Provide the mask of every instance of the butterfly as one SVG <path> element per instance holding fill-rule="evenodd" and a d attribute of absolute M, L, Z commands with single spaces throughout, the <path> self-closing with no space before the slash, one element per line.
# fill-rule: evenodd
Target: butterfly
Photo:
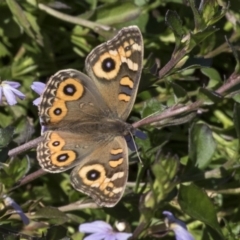
<path fill-rule="evenodd" d="M 93 49 L 86 58 L 85 67 L 87 75 L 74 69 L 67 69 L 59 71 L 50 78 L 41 97 L 41 101 L 38 107 L 40 120 L 44 130 L 42 134 L 44 140 L 37 146 L 37 158 L 41 167 L 48 172 L 57 173 L 73 168 L 70 177 L 71 184 L 77 190 L 90 196 L 99 206 L 112 207 L 118 203 L 124 192 L 128 176 L 128 147 L 124 136 L 134 132 L 133 127 L 126 121 L 132 109 L 136 96 L 142 71 L 143 51 L 142 33 L 136 25 L 123 28 L 111 39 Z"/>

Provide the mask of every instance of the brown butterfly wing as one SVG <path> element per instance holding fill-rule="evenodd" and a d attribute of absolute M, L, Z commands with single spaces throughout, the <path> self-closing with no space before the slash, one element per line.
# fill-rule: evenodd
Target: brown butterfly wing
<path fill-rule="evenodd" d="M 136 96 L 142 70 L 143 52 L 143 45 L 142 34 L 137 26 L 129 26 L 131 27 L 122 28 L 115 37 L 93 49 L 86 59 L 85 64 L 86 70 L 88 74 L 93 80 L 110 110 L 113 116 L 118 116 L 125 121 L 132 109 Z"/>
<path fill-rule="evenodd" d="M 44 92 L 42 95 L 42 100 L 39 106 L 39 116 L 43 125 L 49 130 L 53 129 L 57 129 L 66 128 L 71 125 L 75 122 L 79 122 L 96 121 L 100 118 L 105 117 L 109 110 L 98 90 L 89 77 L 82 73 L 76 70 L 72 69 L 68 69 L 64 70 L 61 70 L 51 77 L 47 84 Z"/>
<path fill-rule="evenodd" d="M 79 165 L 74 168 L 71 174 L 71 182 L 73 186 L 76 190 L 80 191 L 92 197 L 97 204 L 101 206 L 110 207 L 114 207 L 121 198 L 124 192 L 126 183 L 128 176 L 128 153 L 126 141 L 123 137 L 118 136 L 114 138 L 111 142 L 107 142 L 99 148 L 94 150 L 91 154 L 82 161 L 81 161 Z"/>

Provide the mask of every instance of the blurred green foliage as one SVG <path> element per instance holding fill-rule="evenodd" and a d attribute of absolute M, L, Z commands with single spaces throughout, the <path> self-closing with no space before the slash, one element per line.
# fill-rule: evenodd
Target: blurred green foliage
<path fill-rule="evenodd" d="M 0 0 L 0 79 L 17 81 L 22 84 L 20 90 L 26 94 L 26 99 L 21 101 L 15 106 L 0 105 L 0 238 L 2 239 L 82 239 L 83 235 L 78 232 L 79 224 L 96 220 L 104 220 L 112 225 L 117 221 L 124 221 L 128 223 L 130 232 L 134 232 L 134 239 L 154 239 L 158 237 L 165 239 L 174 239 L 161 226 L 163 219 L 162 211 L 167 210 L 186 223 L 189 230 L 197 240 L 206 239 L 239 239 L 240 233 L 240 176 L 239 153 L 240 131 L 240 70 L 239 66 L 240 28 L 239 0 L 229 2 L 222 0 L 134 0 L 124 1 L 110 0 L 61 1 L 45 0 Z M 69 172 L 54 174 L 47 174 L 34 179 L 34 175 L 40 167 L 37 162 L 35 149 L 20 154 L 16 157 L 10 159 L 7 154 L 9 150 L 41 135 L 37 109 L 32 103 L 37 96 L 29 89 L 33 81 L 45 81 L 59 69 L 74 68 L 83 72 L 85 58 L 92 49 L 114 35 L 117 29 L 131 25 L 138 25 L 142 32 L 144 40 L 144 64 L 139 93 L 129 121 L 137 123 L 148 136 L 146 140 L 136 139 L 143 165 L 139 164 L 136 153 L 130 153 L 129 180 L 125 193 L 119 204 L 111 209 L 93 207 L 91 200 L 71 187 L 69 180 Z M 10 214 L 1 199 L 4 194 L 8 194 L 20 205 L 31 221 L 30 225 L 24 227 L 17 214 Z M 26 175 L 33 176 L 19 187 L 18 182 L 26 180 Z M 142 123 L 137 122 L 145 117 Z"/>

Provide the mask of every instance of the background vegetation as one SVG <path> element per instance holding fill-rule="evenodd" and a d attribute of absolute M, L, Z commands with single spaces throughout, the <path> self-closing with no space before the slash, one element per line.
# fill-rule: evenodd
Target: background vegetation
<path fill-rule="evenodd" d="M 189 230 L 196 239 L 239 239 L 240 233 L 240 167 L 239 162 L 240 122 L 240 68 L 238 54 L 240 43 L 240 27 L 239 0 L 230 1 L 216 0 L 131 0 L 127 1 L 107 0 L 63 0 L 59 1 L 43 0 L 0 0 L 0 79 L 21 82 L 21 91 L 26 94 L 26 99 L 13 106 L 2 103 L 0 107 L 0 239 L 69 239 L 82 239 L 83 234 L 78 232 L 79 224 L 96 220 L 108 221 L 112 226 L 117 221 L 124 221 L 127 225 L 127 231 L 132 232 L 134 239 L 174 239 L 173 235 L 168 232 L 163 221 L 162 211 L 167 210 L 186 223 Z M 143 165 L 139 163 L 136 153 L 130 153 L 129 180 L 124 197 L 115 208 L 99 208 L 89 198 L 73 189 L 69 181 L 69 172 L 43 175 L 37 162 L 35 148 L 22 153 L 14 157 L 8 157 L 8 151 L 41 135 L 37 109 L 31 102 L 38 96 L 29 89 L 33 81 L 46 82 L 49 77 L 60 69 L 73 68 L 83 71 L 85 57 L 96 46 L 114 35 L 115 30 L 128 25 L 138 25 L 144 37 L 144 67 L 139 91 L 134 108 L 128 121 L 133 123 L 148 135 L 146 140 L 136 139 Z M 31 220 L 29 225 L 24 226 L 18 215 L 4 205 L 4 198 L 6 194 L 16 201 Z"/>

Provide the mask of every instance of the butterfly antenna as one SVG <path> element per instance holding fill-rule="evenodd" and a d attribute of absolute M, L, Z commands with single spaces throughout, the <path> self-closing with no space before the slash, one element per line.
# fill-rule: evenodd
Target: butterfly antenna
<path fill-rule="evenodd" d="M 137 148 L 137 146 L 134 139 L 133 134 L 129 131 L 130 134 L 132 138 L 134 147 L 136 151 L 137 156 L 143 168 L 143 166 L 144 166 L 141 158 L 139 152 Z"/>

